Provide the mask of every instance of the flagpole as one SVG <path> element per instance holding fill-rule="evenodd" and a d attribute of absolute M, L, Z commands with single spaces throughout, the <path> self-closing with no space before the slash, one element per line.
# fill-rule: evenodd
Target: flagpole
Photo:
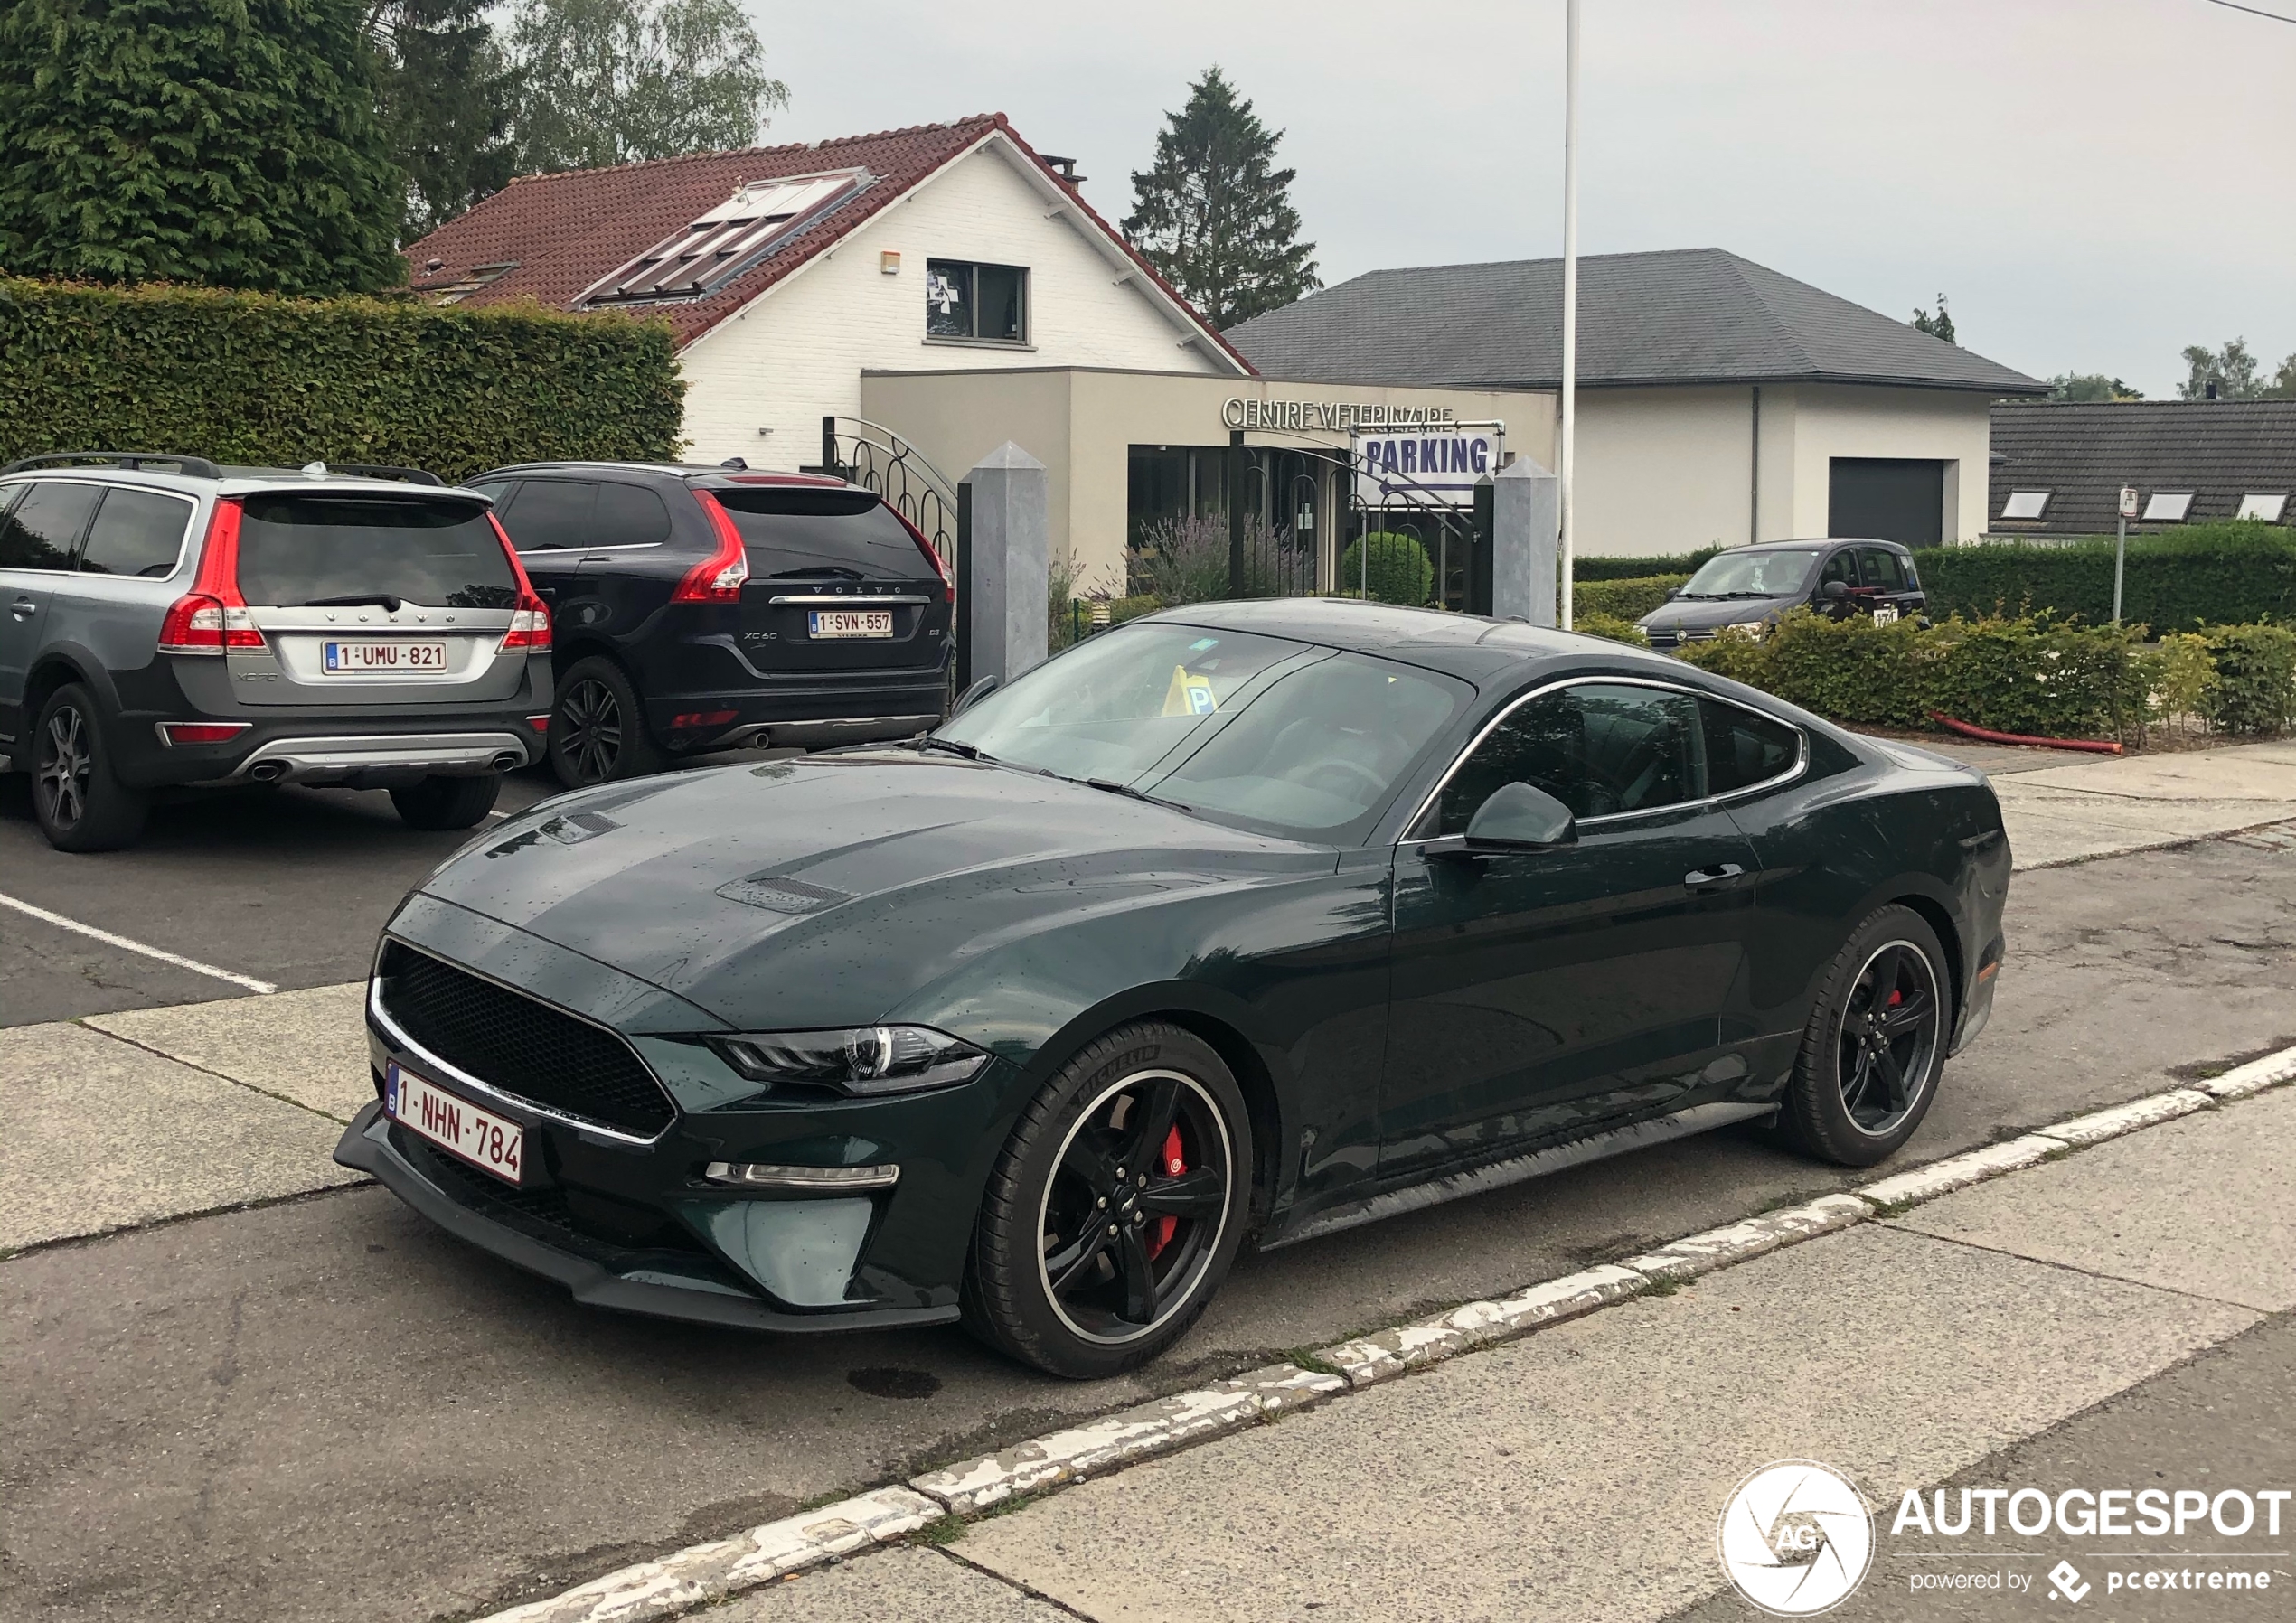
<path fill-rule="evenodd" d="M 1580 0 L 1566 0 L 1567 27 L 1564 160 L 1564 221 L 1562 285 L 1562 352 L 1558 497 L 1559 597 L 1557 624 L 1564 630 L 1572 629 L 1575 570 L 1574 472 L 1576 416 L 1577 241 L 1577 107 Z"/>

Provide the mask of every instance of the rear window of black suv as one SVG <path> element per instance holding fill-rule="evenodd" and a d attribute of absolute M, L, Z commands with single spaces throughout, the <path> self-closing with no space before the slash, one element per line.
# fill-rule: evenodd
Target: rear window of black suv
<path fill-rule="evenodd" d="M 238 560 L 239 589 L 251 605 L 302 606 L 385 596 L 433 606 L 511 609 L 519 596 L 509 559 L 485 511 L 468 502 L 293 494 L 257 494 L 244 498 Z"/>
<path fill-rule="evenodd" d="M 752 579 L 806 579 L 916 580 L 931 570 L 914 538 L 880 498 L 868 492 L 780 488 L 713 487 L 709 493 L 724 507 L 744 541 Z"/>

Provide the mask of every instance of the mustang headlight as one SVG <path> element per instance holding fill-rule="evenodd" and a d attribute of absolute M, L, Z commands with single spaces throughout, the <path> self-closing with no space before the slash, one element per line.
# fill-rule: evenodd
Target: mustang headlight
<path fill-rule="evenodd" d="M 867 1097 L 921 1090 L 965 1081 L 976 1074 L 991 1057 L 985 1051 L 936 1029 L 913 1026 L 885 1026 L 810 1031 L 710 1036 L 707 1043 L 742 1075 L 756 1082 L 834 1087 L 850 1094 Z"/>

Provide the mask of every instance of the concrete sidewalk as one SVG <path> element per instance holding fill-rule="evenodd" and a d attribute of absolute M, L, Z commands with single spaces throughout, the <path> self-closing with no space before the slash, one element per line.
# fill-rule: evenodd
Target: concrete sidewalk
<path fill-rule="evenodd" d="M 2296 1166 L 2296 1089 L 2282 1088 L 2108 1142 L 1869 1224 L 1555 1327 L 968 1524 L 949 1543 L 897 1549 L 757 1592 L 710 1615 L 735 1623 L 916 1617 L 1028 1623 L 1240 1619 L 1660 1619 L 1694 1608 L 1701 1619 L 1759 1616 L 1728 1590 L 1715 1548 L 1718 1516 L 1746 1473 L 1783 1458 L 1821 1460 L 1853 1479 L 1877 1511 L 1875 1562 L 1840 1618 L 1994 1615 L 2047 1604 L 2046 1571 L 2067 1558 L 2094 1578 L 2175 1555 L 2240 1568 L 2296 1592 L 2295 1524 L 2277 1539 L 2037 1537 L 1971 1540 L 1969 1564 L 2020 1571 L 2028 1586 L 1982 1605 L 1913 1592 L 1913 1578 L 1957 1559 L 1953 1541 L 1893 1535 L 1892 1515 L 1905 1490 L 1986 1479 L 1989 1456 L 2064 1426 L 2008 1478 L 2047 1491 L 2120 1486 L 2258 1489 L 2296 1486 L 2296 1444 L 2284 1416 L 2288 1312 L 2296 1307 L 2296 1224 L 2285 1200 Z M 2098 1582 L 2085 1609 L 2111 1617 L 2285 1617 L 2287 1594 L 2188 1597 L 2113 1595 Z M 2133 1421 L 2083 1413 L 2137 1388 Z M 2185 1362 L 2252 1331 L 2264 1337 L 2212 1364 Z M 2149 1404 L 2186 1423 L 2141 1423 Z"/>
<path fill-rule="evenodd" d="M 2000 762 L 1999 749 L 1988 751 L 1985 765 L 2002 807 L 2018 869 L 2024 870 L 2213 837 L 2288 820 L 2296 802 L 2296 742 L 2279 742 L 2052 765 Z M 2019 750 L 2019 755 L 2054 755 L 2058 752 Z"/>

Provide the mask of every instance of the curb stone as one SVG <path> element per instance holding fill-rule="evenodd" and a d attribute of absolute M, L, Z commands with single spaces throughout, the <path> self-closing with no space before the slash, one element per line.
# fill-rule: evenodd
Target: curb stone
<path fill-rule="evenodd" d="M 1652 1252 L 1627 1259 L 1622 1266 L 1653 1280 L 1681 1281 L 1755 1257 L 1792 1243 L 1866 1221 L 1874 1215 L 1874 1205 L 1858 1196 L 1836 1194 L 1674 1241 Z"/>
<path fill-rule="evenodd" d="M 1078 1479 L 1096 1470 L 1128 1463 L 1252 1424 L 1282 1411 L 1307 1408 L 1346 1388 L 1343 1378 L 1284 1365 L 1265 1367 L 1209 1386 L 1149 1402 L 1084 1425 L 1055 1431 L 1013 1447 L 911 1478 L 908 1487 L 954 1514 L 972 1515 L 1011 1497 Z"/>
<path fill-rule="evenodd" d="M 2069 1152 L 2296 1080 L 2296 1046 L 2185 1088 L 2168 1090 L 1836 1195 L 1681 1238 L 1622 1264 L 1604 1265 L 1322 1349 L 1313 1356 L 1344 1373 L 1328 1375 L 1290 1365 L 1275 1365 L 1148 1403 L 796 1516 L 621 1570 L 560 1595 L 493 1614 L 479 1623 L 639 1623 L 665 1617 L 917 1532 L 946 1514 L 970 1515 L 1013 1497 L 1200 1442 L 1534 1329 L 1582 1316 L 1660 1284 L 1699 1275 L 1868 1220 L 1880 1208 L 1915 1205 Z"/>
<path fill-rule="evenodd" d="M 620 1569 L 562 1594 L 494 1614 L 485 1623 L 637 1623 L 674 1614 L 917 1531 L 940 1518 L 941 1506 L 920 1494 L 894 1486 L 757 1527 L 734 1537 L 691 1547 L 667 1557 Z"/>
<path fill-rule="evenodd" d="M 1937 1162 L 1859 1187 L 1854 1194 L 1873 1205 L 1889 1206 L 1927 1200 L 2034 1164 L 2051 1154 L 2073 1147 L 2046 1132 L 2036 1132 Z"/>
<path fill-rule="evenodd" d="M 1426 1318 L 1318 1350 L 1314 1356 L 1340 1369 L 1352 1386 L 1369 1385 L 1474 1347 L 1582 1315 L 1645 1288 L 1649 1281 L 1629 1267 L 1606 1265 L 1536 1285 L 1499 1299 L 1473 1301 Z"/>
<path fill-rule="evenodd" d="M 2195 1083 L 2192 1087 L 2221 1102 L 2244 1097 L 2296 1078 L 2296 1049 L 2287 1049 L 2231 1070 L 2216 1077 Z"/>

